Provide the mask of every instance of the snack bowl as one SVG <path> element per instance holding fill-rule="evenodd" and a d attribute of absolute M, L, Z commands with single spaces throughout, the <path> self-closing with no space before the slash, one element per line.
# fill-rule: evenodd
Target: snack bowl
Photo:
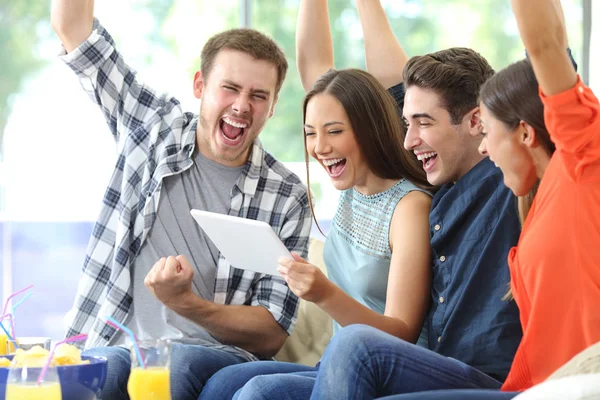
<path fill-rule="evenodd" d="M 90 361 L 86 364 L 58 366 L 57 369 L 61 386 L 62 396 L 62 400 L 95 400 L 103 387 L 107 376 L 107 359 L 104 357 L 96 357 L 82 356 L 82 361 Z M 5 392 L 9 369 L 5 367 L 0 367 L 0 400 L 5 400 Z M 5 357 L 10 359 L 14 356 L 10 355 Z"/>

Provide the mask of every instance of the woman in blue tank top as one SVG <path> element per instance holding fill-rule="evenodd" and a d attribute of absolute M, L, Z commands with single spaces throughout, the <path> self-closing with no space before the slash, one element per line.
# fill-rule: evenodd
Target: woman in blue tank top
<path fill-rule="evenodd" d="M 429 213 L 431 202 L 431 188 L 417 159 L 402 147 L 404 131 L 395 100 L 375 78 L 367 72 L 355 69 L 329 71 L 319 78 L 304 100 L 304 137 L 308 172 L 308 155 L 318 161 L 327 172 L 334 186 L 342 192 L 332 227 L 325 242 L 324 257 L 329 279 L 315 266 L 294 254 L 294 260 L 281 259 L 279 271 L 293 292 L 303 300 L 314 302 L 334 319 L 334 334 L 341 327 L 352 324 L 366 324 L 413 343 L 417 342 L 429 301 L 431 267 L 430 259 Z M 215 374 L 207 383 L 200 398 L 228 398 L 251 399 L 270 398 L 275 393 L 286 398 L 309 398 L 318 368 L 283 362 L 259 361 L 227 367 Z"/>

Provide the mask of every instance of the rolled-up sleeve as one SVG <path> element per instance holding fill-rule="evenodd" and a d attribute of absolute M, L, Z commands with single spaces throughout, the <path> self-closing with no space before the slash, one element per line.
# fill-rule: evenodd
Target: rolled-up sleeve
<path fill-rule="evenodd" d="M 599 115 L 600 107 L 598 100 L 590 88 L 583 84 L 579 76 L 575 87 L 561 93 L 551 96 L 546 96 L 540 89 L 540 96 L 544 105 L 544 113 L 546 126 L 557 149 L 565 159 L 565 165 L 570 175 L 575 179 L 579 178 L 586 165 L 600 160 L 600 119 Z"/>

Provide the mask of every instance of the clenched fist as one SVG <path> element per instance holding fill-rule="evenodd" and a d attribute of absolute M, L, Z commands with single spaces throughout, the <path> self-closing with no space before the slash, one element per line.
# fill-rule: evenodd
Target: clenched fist
<path fill-rule="evenodd" d="M 177 257 L 171 256 L 158 260 L 147 275 L 144 281 L 145 286 L 152 292 L 155 297 L 168 307 L 172 308 L 172 306 L 180 303 L 190 295 L 193 295 L 192 288 L 192 281 L 194 273 L 193 268 L 184 255 L 178 255 Z"/>

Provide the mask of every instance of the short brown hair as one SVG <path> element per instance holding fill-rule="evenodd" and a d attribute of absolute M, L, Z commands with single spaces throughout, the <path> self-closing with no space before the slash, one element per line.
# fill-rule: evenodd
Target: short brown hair
<path fill-rule="evenodd" d="M 226 49 L 238 51 L 248 54 L 257 60 L 263 60 L 273 64 L 276 68 L 278 74 L 275 91 L 276 95 L 279 91 L 285 78 L 288 67 L 287 61 L 283 52 L 273 39 L 255 30 L 244 28 L 226 30 L 211 37 L 204 46 L 201 53 L 201 71 L 203 76 L 208 77 L 213 67 L 214 61 L 217 55 L 222 49 Z"/>
<path fill-rule="evenodd" d="M 421 56 L 412 57 L 408 62 L 403 71 L 403 79 L 406 88 L 414 86 L 435 91 L 441 97 L 442 105 L 450 114 L 452 124 L 458 125 L 464 116 L 478 105 L 479 91 L 484 82 L 493 75 L 494 71 L 485 58 L 473 50 L 466 48 L 456 47 Z"/>

